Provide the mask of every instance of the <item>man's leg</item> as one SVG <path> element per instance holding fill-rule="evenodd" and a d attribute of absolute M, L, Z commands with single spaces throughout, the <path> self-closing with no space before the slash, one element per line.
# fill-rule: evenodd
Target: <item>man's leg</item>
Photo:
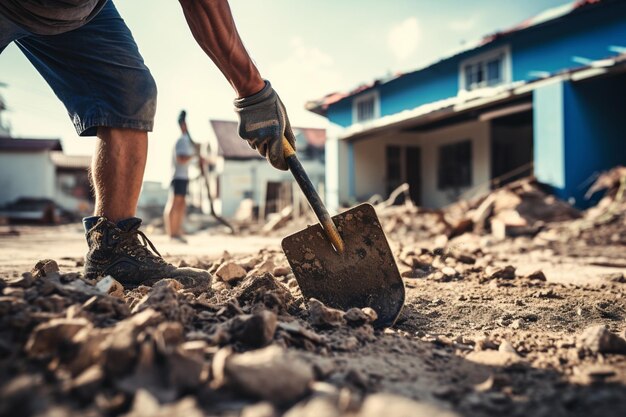
<path fill-rule="evenodd" d="M 186 213 L 186 195 L 176 195 L 174 203 L 176 208 L 175 212 L 176 220 L 174 232 L 174 236 L 183 236 L 183 225 Z"/>
<path fill-rule="evenodd" d="M 103 216 L 114 222 L 133 217 L 135 213 L 142 183 L 146 161 L 148 145 L 147 132 L 139 130 L 101 127 L 98 130 L 98 140 L 94 156 L 92 160 L 91 175 L 96 195 L 95 216 Z"/>

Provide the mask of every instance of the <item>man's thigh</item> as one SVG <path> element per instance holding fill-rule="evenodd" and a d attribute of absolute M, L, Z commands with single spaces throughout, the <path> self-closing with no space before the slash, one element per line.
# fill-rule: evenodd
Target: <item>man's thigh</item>
<path fill-rule="evenodd" d="M 0 53 L 12 42 L 18 39 L 28 35 L 28 32 L 19 27 L 7 18 L 0 14 Z"/>
<path fill-rule="evenodd" d="M 130 128 L 151 131 L 156 107 L 156 85 L 141 55 L 130 31 L 110 0 L 97 16 L 87 24 L 75 30 L 58 35 L 48 36 L 30 35 L 15 41 L 18 46 L 46 80 L 65 105 L 79 135 L 84 136 L 96 135 L 98 126 L 121 128 Z"/>

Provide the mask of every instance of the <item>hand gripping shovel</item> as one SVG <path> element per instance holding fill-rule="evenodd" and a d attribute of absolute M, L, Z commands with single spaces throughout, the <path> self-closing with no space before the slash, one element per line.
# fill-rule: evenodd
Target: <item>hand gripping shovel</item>
<path fill-rule="evenodd" d="M 382 227 L 371 204 L 362 204 L 331 218 L 288 141 L 284 137 L 283 142 L 285 158 L 289 168 L 320 222 L 283 239 L 282 247 L 305 299 L 315 298 L 332 307 L 344 310 L 354 307 L 370 307 L 376 311 L 378 318 L 373 325 L 377 327 L 388 327 L 393 325 L 399 314 L 404 303 L 405 294 L 404 285 Z"/>

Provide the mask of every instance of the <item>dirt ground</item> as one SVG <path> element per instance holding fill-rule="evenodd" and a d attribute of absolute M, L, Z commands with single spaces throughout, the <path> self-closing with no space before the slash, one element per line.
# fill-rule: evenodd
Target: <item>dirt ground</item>
<path fill-rule="evenodd" d="M 170 245 L 161 236 L 154 239 L 171 263 L 207 268 L 215 277 L 210 292 L 191 294 L 167 279 L 150 288 L 97 287 L 80 277 L 83 248 L 81 229 L 74 225 L 51 229 L 27 227 L 17 236 L 0 236 L 0 415 L 14 416 L 113 415 L 138 416 L 382 416 L 626 416 L 626 266 L 625 225 L 620 218 L 602 229 L 607 239 L 590 239 L 585 230 L 572 237 L 557 227 L 542 235 L 499 240 L 468 234 L 439 247 L 430 239 L 408 244 L 391 238 L 406 289 L 406 305 L 392 329 L 373 329 L 371 312 L 356 309 L 340 313 L 322 305 L 306 307 L 276 238 L 238 238 L 197 234 L 188 246 Z M 230 263 L 240 267 L 228 276 L 218 268 Z M 40 258 L 58 261 L 41 263 L 27 275 Z"/>

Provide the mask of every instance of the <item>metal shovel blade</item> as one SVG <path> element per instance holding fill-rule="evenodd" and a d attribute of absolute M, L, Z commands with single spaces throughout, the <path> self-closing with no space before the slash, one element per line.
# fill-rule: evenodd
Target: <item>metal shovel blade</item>
<path fill-rule="evenodd" d="M 345 251 L 341 254 L 337 253 L 327 239 L 321 226 L 317 224 L 284 238 L 282 242 L 282 247 L 305 299 L 315 298 L 332 307 L 344 310 L 354 307 L 370 307 L 376 311 L 378 318 L 374 324 L 377 327 L 388 327 L 393 325 L 403 306 L 405 297 L 405 289 L 395 261 L 382 227 L 371 204 L 361 204 L 332 218 L 345 243 Z"/>

